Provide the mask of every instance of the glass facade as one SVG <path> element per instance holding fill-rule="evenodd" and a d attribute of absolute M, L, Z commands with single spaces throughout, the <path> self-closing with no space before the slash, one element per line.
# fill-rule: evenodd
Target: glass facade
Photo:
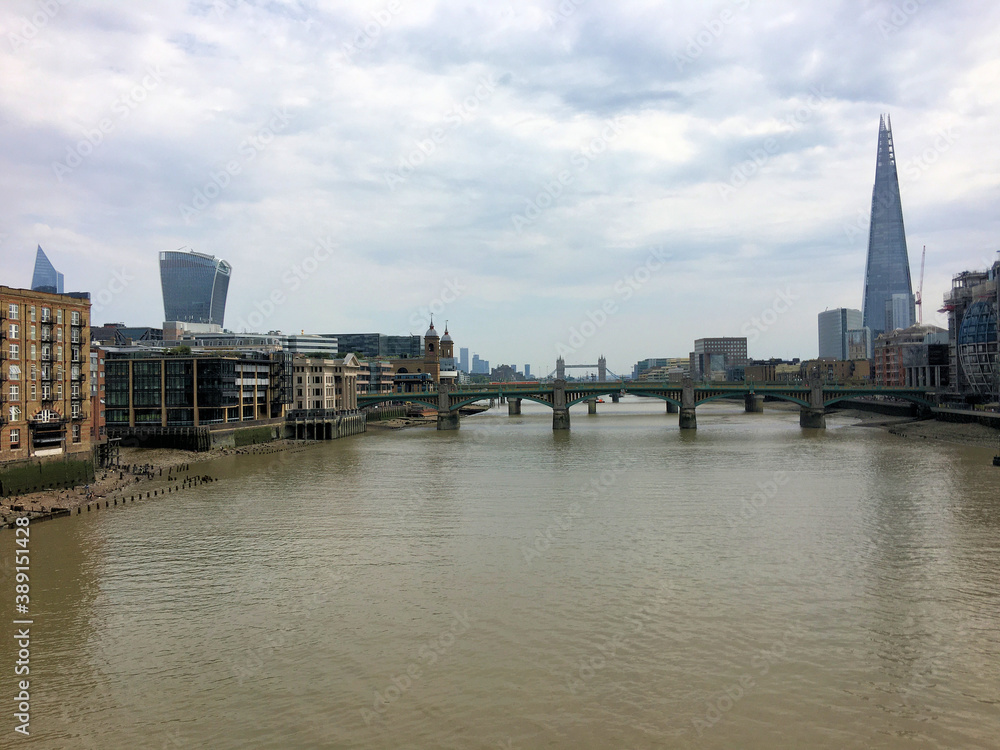
<path fill-rule="evenodd" d="M 839 308 L 819 313 L 818 318 L 819 358 L 824 359 L 846 360 L 851 358 L 849 354 L 849 346 L 848 331 L 862 328 L 862 313 L 857 309 Z"/>
<path fill-rule="evenodd" d="M 164 306 L 165 320 L 193 323 L 223 325 L 228 288 L 232 267 L 225 261 L 212 256 L 193 252 L 168 251 L 160 253 L 160 272 Z"/>
<path fill-rule="evenodd" d="M 998 380 L 998 328 L 997 311 L 989 301 L 982 300 L 974 303 L 967 310 L 962 322 L 957 341 L 958 356 L 963 372 L 971 389 L 977 394 L 988 397 L 997 397 L 1000 392 L 1000 384 Z"/>
<path fill-rule="evenodd" d="M 891 129 L 883 116 L 880 122 L 875 180 L 873 189 L 863 304 L 863 325 L 871 329 L 873 337 L 889 330 L 886 319 L 887 307 L 891 312 L 893 294 L 907 294 L 910 321 L 915 320 L 914 304 Z"/>
<path fill-rule="evenodd" d="M 64 294 L 64 275 L 57 271 L 51 263 L 39 244 L 37 249 L 31 287 L 33 291 Z"/>

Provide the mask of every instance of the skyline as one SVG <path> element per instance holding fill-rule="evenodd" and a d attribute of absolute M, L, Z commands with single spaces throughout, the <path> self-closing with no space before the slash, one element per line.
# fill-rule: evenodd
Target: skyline
<path fill-rule="evenodd" d="M 101 296 L 92 320 L 159 326 L 158 253 L 184 246 L 225 259 L 234 266 L 225 323 L 231 328 L 271 303 L 263 330 L 424 332 L 429 313 L 450 322 L 457 343 L 499 363 L 527 362 L 547 374 L 564 346 L 568 361 L 595 361 L 602 352 L 618 373 L 645 357 L 686 356 L 696 338 L 748 335 L 751 358 L 815 356 L 817 313 L 838 307 L 861 308 L 872 183 L 872 137 L 879 112 L 890 112 L 909 246 L 927 245 L 924 321 L 940 325 L 936 311 L 953 275 L 995 260 L 999 161 L 991 135 L 997 112 L 999 9 L 961 2 L 949 6 L 835 3 L 819 8 L 740 2 L 670 6 L 630 2 L 610 8 L 579 2 L 503 5 L 368 3 L 345 9 L 323 3 L 258 6 L 236 1 L 187 5 L 151 3 L 139 10 L 101 1 L 86 8 L 55 3 L 51 14 L 26 1 L 0 9 L 0 104 L 9 130 L 0 225 L 0 276 L 5 284 L 29 286 L 33 247 L 43 245 L 74 289 Z"/>

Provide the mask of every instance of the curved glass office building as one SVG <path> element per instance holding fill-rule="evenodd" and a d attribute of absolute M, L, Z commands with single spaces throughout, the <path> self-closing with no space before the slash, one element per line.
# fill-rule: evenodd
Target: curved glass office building
<path fill-rule="evenodd" d="M 165 316 L 165 321 L 176 321 L 192 323 L 223 325 L 228 287 L 231 274 L 230 264 L 213 256 L 195 252 L 169 251 L 160 253 L 160 270 Z"/>
<path fill-rule="evenodd" d="M 998 336 L 997 311 L 989 301 L 981 300 L 974 303 L 966 310 L 957 339 L 958 355 L 965 375 L 974 392 L 987 397 L 996 396 L 1000 390 L 1000 377 L 998 377 Z"/>

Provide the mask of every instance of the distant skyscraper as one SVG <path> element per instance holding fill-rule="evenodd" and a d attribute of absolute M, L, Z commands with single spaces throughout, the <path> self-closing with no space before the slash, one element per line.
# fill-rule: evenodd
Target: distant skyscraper
<path fill-rule="evenodd" d="M 469 367 L 469 349 L 465 347 L 460 348 L 459 369 L 463 372 L 467 374 L 470 372 Z"/>
<path fill-rule="evenodd" d="M 524 367 L 524 375 L 526 379 L 530 379 L 531 377 L 531 371 L 530 364 L 525 364 Z"/>
<path fill-rule="evenodd" d="M 862 314 L 860 310 L 843 308 L 821 312 L 818 316 L 819 358 L 826 358 L 838 360 L 849 360 L 849 341 L 848 332 L 862 327 Z"/>
<path fill-rule="evenodd" d="M 31 287 L 32 291 L 37 291 L 64 294 L 64 275 L 57 271 L 51 263 L 39 244 L 37 249 Z"/>
<path fill-rule="evenodd" d="M 868 246 L 863 304 L 863 325 L 871 329 L 873 337 L 887 330 L 886 315 L 888 302 L 891 306 L 893 294 L 908 294 L 909 320 L 915 319 L 914 300 L 913 296 L 890 121 L 885 116 L 880 118 L 876 171 L 872 197 L 869 242 Z"/>
<path fill-rule="evenodd" d="M 223 325 L 226 301 L 231 272 L 230 264 L 213 256 L 194 252 L 169 251 L 160 253 L 160 273 L 165 315 L 165 320 L 191 323 Z"/>

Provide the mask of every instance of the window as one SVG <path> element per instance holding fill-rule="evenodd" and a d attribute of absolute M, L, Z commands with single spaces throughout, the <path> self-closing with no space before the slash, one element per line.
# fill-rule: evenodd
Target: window
<path fill-rule="evenodd" d="M 80 325 L 80 315 L 79 311 L 73 311 L 71 314 L 71 324 L 75 326 Z"/>
<path fill-rule="evenodd" d="M 32 381 L 37 380 L 37 369 L 36 365 L 32 364 L 30 372 Z"/>
<path fill-rule="evenodd" d="M 71 396 L 75 399 L 80 398 L 80 387 L 79 383 L 74 382 L 71 387 Z"/>
<path fill-rule="evenodd" d="M 35 344 L 31 344 L 30 349 L 30 359 L 34 360 L 37 359 L 37 351 L 36 346 Z"/>
<path fill-rule="evenodd" d="M 9 367 L 9 379 L 14 380 L 20 380 L 21 376 L 21 370 L 19 365 L 10 364 Z"/>
<path fill-rule="evenodd" d="M 11 384 L 9 387 L 9 396 L 10 400 L 20 400 L 19 385 Z"/>
<path fill-rule="evenodd" d="M 62 382 L 58 382 L 56 386 L 56 395 L 58 399 L 62 399 L 63 395 L 63 386 Z"/>
<path fill-rule="evenodd" d="M 10 320 L 19 320 L 19 305 L 16 303 L 9 303 L 8 308 L 8 316 Z"/>
<path fill-rule="evenodd" d="M 30 397 L 32 401 L 37 400 L 37 387 L 35 383 L 31 383 L 30 390 Z"/>
<path fill-rule="evenodd" d="M 72 349 L 72 362 L 79 362 L 81 358 L 80 347 L 73 346 Z"/>
<path fill-rule="evenodd" d="M 81 438 L 81 432 L 80 425 L 74 424 L 72 427 L 72 434 L 73 442 L 76 443 L 80 442 Z"/>
<path fill-rule="evenodd" d="M 73 402 L 71 409 L 71 416 L 74 420 L 80 418 L 81 414 L 81 408 L 79 403 Z"/>
<path fill-rule="evenodd" d="M 20 406 L 16 405 L 11 405 L 9 409 L 10 422 L 16 422 L 20 421 L 21 413 Z"/>
<path fill-rule="evenodd" d="M 57 344 L 56 349 L 56 359 L 61 361 L 63 357 L 63 348 L 61 344 Z"/>
<path fill-rule="evenodd" d="M 47 401 L 51 400 L 51 387 L 46 384 L 42 384 L 42 400 Z"/>
<path fill-rule="evenodd" d="M 51 322 L 51 312 L 50 308 L 46 307 L 42 307 L 41 314 L 41 321 L 44 323 Z"/>
<path fill-rule="evenodd" d="M 58 342 L 62 342 L 63 338 L 63 331 L 61 327 L 56 329 L 56 339 Z"/>
<path fill-rule="evenodd" d="M 31 325 L 30 328 L 30 336 L 31 340 L 36 340 L 37 338 L 37 330 L 35 325 Z"/>
<path fill-rule="evenodd" d="M 63 320 L 63 310 L 58 308 L 57 313 L 57 323 L 62 324 Z"/>
<path fill-rule="evenodd" d="M 11 429 L 9 434 L 10 448 L 13 449 L 20 449 L 20 429 Z"/>
<path fill-rule="evenodd" d="M 16 324 L 9 324 L 8 331 L 10 338 L 15 339 L 19 339 L 19 326 Z"/>
<path fill-rule="evenodd" d="M 9 357 L 12 359 L 20 359 L 19 352 L 19 345 L 13 343 L 9 345 Z"/>
<path fill-rule="evenodd" d="M 47 344 L 42 344 L 42 360 L 51 360 L 51 346 Z"/>

